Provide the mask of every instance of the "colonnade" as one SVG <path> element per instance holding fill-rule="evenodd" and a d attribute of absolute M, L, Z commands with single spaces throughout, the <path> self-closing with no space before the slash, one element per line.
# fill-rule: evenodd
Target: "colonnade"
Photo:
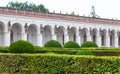
<path fill-rule="evenodd" d="M 79 26 L 75 27 L 77 26 L 71 26 L 59 25 L 53 24 L 55 25 L 38 24 L 19 23 L 11 23 L 11 21 L 7 22 L 2 22 L 1 20 L 0 25 L 0 46 L 9 46 L 10 44 L 11 43 L 18 40 L 25 40 L 30 42 L 34 45 L 39 46 L 44 46 L 45 43 L 50 40 L 55 40 L 59 41 L 63 46 L 67 41 L 76 41 L 80 46 L 83 42 L 88 41 L 92 41 L 96 43 L 100 48 L 101 46 L 108 47 L 119 47 L 120 45 L 120 38 L 119 31 L 117 30 L 106 28 L 108 29 L 100 28 L 96 27 L 96 28 Z"/>

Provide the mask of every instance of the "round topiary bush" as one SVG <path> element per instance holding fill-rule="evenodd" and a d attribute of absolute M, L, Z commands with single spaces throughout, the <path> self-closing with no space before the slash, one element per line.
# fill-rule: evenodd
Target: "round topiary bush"
<path fill-rule="evenodd" d="M 10 44 L 9 48 L 9 52 L 12 53 L 34 53 L 35 51 L 34 46 L 30 43 L 26 41 L 21 40 L 17 40 L 19 41 L 14 42 L 11 44 Z"/>
<path fill-rule="evenodd" d="M 93 55 L 92 52 L 85 50 L 81 50 L 77 51 L 76 55 Z"/>
<path fill-rule="evenodd" d="M 69 41 L 64 44 L 64 48 L 80 48 L 79 44 L 74 41 Z"/>
<path fill-rule="evenodd" d="M 88 41 L 84 42 L 81 46 L 82 47 L 97 47 L 99 46 L 95 43 L 90 41 Z"/>
<path fill-rule="evenodd" d="M 54 40 L 49 40 L 51 41 L 46 42 L 44 46 L 45 47 L 60 47 L 61 48 L 62 47 L 60 43 L 59 42 Z"/>

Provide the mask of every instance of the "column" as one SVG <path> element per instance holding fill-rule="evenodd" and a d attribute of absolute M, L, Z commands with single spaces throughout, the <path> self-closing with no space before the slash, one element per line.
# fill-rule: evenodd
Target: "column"
<path fill-rule="evenodd" d="M 56 34 L 54 34 L 56 33 L 52 34 L 52 40 L 57 40 Z"/>
<path fill-rule="evenodd" d="M 64 44 L 69 41 L 69 37 L 67 29 L 65 29 L 64 38 L 65 42 L 64 40 L 65 43 Z"/>
<path fill-rule="evenodd" d="M 105 45 L 106 47 L 110 47 L 110 36 L 108 30 L 106 33 L 106 40 Z"/>
<path fill-rule="evenodd" d="M 52 33 L 51 31 L 52 36 L 52 40 L 57 40 L 57 35 L 56 37 L 57 30 L 57 26 L 52 26 Z"/>
<path fill-rule="evenodd" d="M 43 47 L 41 46 L 43 46 L 42 39 L 42 34 L 37 34 L 37 46 Z"/>
<path fill-rule="evenodd" d="M 91 41 L 90 29 L 89 31 L 88 29 L 87 36 L 87 41 Z"/>
<path fill-rule="evenodd" d="M 22 41 L 23 40 L 27 41 L 27 33 L 21 33 L 22 37 Z"/>
<path fill-rule="evenodd" d="M 65 42 L 65 43 L 69 41 L 69 37 L 68 34 L 66 34 L 64 35 L 65 39 L 64 38 Z"/>
<path fill-rule="evenodd" d="M 81 47 L 81 40 L 79 30 L 79 28 L 76 33 L 76 41 Z"/>
<path fill-rule="evenodd" d="M 98 31 L 96 38 L 96 43 L 100 48 L 101 46 L 101 38 L 100 31 Z"/>
<path fill-rule="evenodd" d="M 4 46 L 9 46 L 10 44 L 10 32 L 8 31 L 9 32 L 4 32 L 4 37 L 5 35 L 4 42 Z"/>
<path fill-rule="evenodd" d="M 115 39 L 114 43 L 114 47 L 117 47 L 115 48 L 119 47 L 118 42 L 118 37 L 117 32 L 115 32 L 114 41 Z"/>

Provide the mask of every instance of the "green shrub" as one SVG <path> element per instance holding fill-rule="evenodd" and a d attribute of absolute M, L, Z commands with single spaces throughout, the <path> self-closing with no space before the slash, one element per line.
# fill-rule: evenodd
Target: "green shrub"
<path fill-rule="evenodd" d="M 54 40 L 49 40 L 51 41 L 46 42 L 44 46 L 45 47 L 60 47 L 61 48 L 62 47 L 60 43 L 59 42 Z"/>
<path fill-rule="evenodd" d="M 4 46 L 0 46 L 0 52 L 4 53 L 8 53 L 8 51 L 9 47 Z"/>
<path fill-rule="evenodd" d="M 39 46 L 34 46 L 35 50 L 36 51 L 38 51 L 44 48 L 41 47 Z"/>
<path fill-rule="evenodd" d="M 35 51 L 34 46 L 30 43 L 26 41 L 21 40 L 17 40 L 19 41 L 14 42 L 11 44 L 10 44 L 9 48 L 9 52 L 12 53 L 34 53 Z"/>
<path fill-rule="evenodd" d="M 120 74 L 120 57 L 106 57 L 84 56 L 63 55 L 53 54 L 4 54 L 0 53 L 0 74 Z"/>
<path fill-rule="evenodd" d="M 120 56 L 120 50 L 89 50 L 96 56 Z"/>
<path fill-rule="evenodd" d="M 79 44 L 74 41 L 69 41 L 64 44 L 64 48 L 80 48 Z"/>
<path fill-rule="evenodd" d="M 93 55 L 92 52 L 91 52 L 87 50 L 80 50 L 78 51 L 77 51 L 76 55 Z"/>
<path fill-rule="evenodd" d="M 81 46 L 82 47 L 97 47 L 99 46 L 95 43 L 90 41 L 88 41 L 84 42 Z"/>

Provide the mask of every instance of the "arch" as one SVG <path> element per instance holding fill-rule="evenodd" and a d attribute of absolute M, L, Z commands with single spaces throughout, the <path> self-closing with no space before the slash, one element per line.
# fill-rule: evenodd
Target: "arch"
<path fill-rule="evenodd" d="M 30 24 L 28 28 L 27 37 L 29 38 L 27 38 L 29 42 L 33 44 L 33 45 L 37 45 L 37 29 L 38 27 L 34 24 Z"/>
<path fill-rule="evenodd" d="M 21 24 L 17 23 L 14 23 L 12 26 L 10 33 L 10 42 L 12 43 L 13 42 L 21 39 L 21 36 L 22 28 Z"/>
<path fill-rule="evenodd" d="M 6 24 L 4 22 L 0 21 L 0 25 L 1 25 L 3 31 L 6 32 L 7 30 Z"/>
<path fill-rule="evenodd" d="M 96 43 L 97 43 L 97 34 L 98 30 L 94 28 L 91 32 L 92 41 Z"/>
<path fill-rule="evenodd" d="M 106 40 L 106 36 L 107 30 L 103 29 L 101 32 L 101 45 L 104 46 L 105 46 Z"/>
<path fill-rule="evenodd" d="M 0 21 L 0 46 L 4 46 L 5 36 L 5 34 L 4 33 L 6 28 L 4 23 Z"/>
<path fill-rule="evenodd" d="M 111 31 L 110 32 L 110 46 L 113 47 L 114 47 L 115 41 L 114 37 L 115 35 L 115 31 L 113 30 Z"/>
<path fill-rule="evenodd" d="M 86 41 L 87 41 L 87 35 L 88 29 L 87 28 L 83 28 L 83 30 L 82 28 L 80 34 L 81 32 L 81 43 L 82 43 Z"/>
<path fill-rule="evenodd" d="M 65 42 L 64 40 L 65 28 L 63 26 L 59 26 L 57 29 L 57 41 L 61 43 L 63 46 Z"/>
<path fill-rule="evenodd" d="M 71 27 L 68 34 L 69 34 L 69 40 L 72 41 L 76 41 L 76 30 L 78 30 L 74 27 Z"/>
<path fill-rule="evenodd" d="M 51 26 L 47 25 L 45 26 L 44 26 L 42 34 L 43 42 L 42 40 L 43 44 L 43 45 L 48 41 L 52 39 L 52 30 Z"/>

